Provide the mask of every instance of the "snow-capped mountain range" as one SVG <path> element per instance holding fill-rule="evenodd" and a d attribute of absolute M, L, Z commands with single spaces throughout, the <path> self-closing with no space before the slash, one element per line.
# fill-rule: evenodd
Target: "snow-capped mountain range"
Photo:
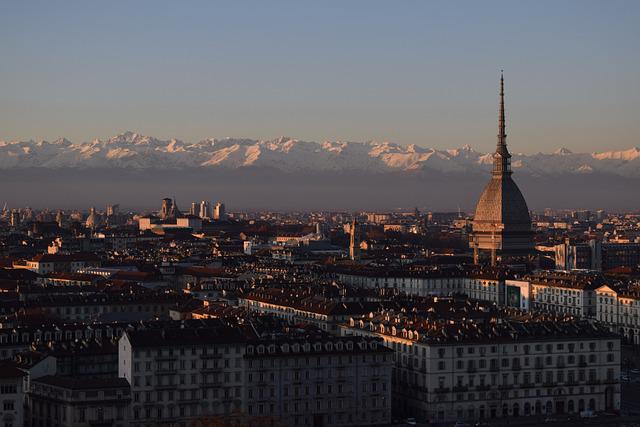
<path fill-rule="evenodd" d="M 428 170 L 445 173 L 462 173 L 491 170 L 492 153 L 480 153 L 467 146 L 455 149 L 440 150 L 412 145 L 404 146 L 388 142 L 344 142 L 338 141 L 308 142 L 285 137 L 269 140 L 231 139 L 206 139 L 192 144 L 175 139 L 161 140 L 131 132 L 126 132 L 109 139 L 78 143 L 63 139 L 52 141 L 0 141 L 0 169 L 41 168 L 118 168 L 137 169 L 225 168 L 236 169 L 256 167 L 276 169 L 285 172 L 316 171 L 320 172 L 355 171 L 379 172 Z M 627 150 L 592 153 L 574 153 L 564 148 L 548 154 L 542 153 L 528 155 L 513 153 L 512 165 L 515 172 L 537 176 L 564 174 L 611 174 L 626 177 L 640 177 L 640 148 L 635 147 Z"/>

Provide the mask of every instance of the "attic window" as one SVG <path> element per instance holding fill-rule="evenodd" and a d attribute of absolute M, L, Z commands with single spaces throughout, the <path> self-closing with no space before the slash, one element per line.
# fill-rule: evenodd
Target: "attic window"
<path fill-rule="evenodd" d="M 254 347 L 252 346 L 248 346 L 247 349 L 247 354 L 253 354 L 254 352 Z"/>

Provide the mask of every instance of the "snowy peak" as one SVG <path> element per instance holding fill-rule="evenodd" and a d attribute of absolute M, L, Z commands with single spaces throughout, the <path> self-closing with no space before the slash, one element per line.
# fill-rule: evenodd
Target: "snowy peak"
<path fill-rule="evenodd" d="M 574 153 L 570 150 L 564 147 L 562 147 L 558 149 L 552 154 L 561 155 L 570 155 Z"/>
<path fill-rule="evenodd" d="M 443 150 L 414 145 L 404 146 L 388 141 L 349 142 L 341 141 L 308 142 L 285 136 L 267 140 L 258 140 L 234 138 L 209 138 L 193 143 L 175 139 L 164 140 L 128 131 L 104 140 L 97 139 L 76 144 L 62 137 L 53 141 L 0 141 L 0 169 L 27 168 L 125 168 L 140 169 L 171 168 L 176 169 L 200 167 L 205 168 L 270 168 L 286 172 L 307 171 L 363 171 L 379 173 L 394 171 L 435 171 L 443 173 L 485 173 L 490 171 L 494 153 L 480 153 L 468 145 L 452 149 Z M 540 176 L 562 174 L 609 174 L 640 178 L 640 148 L 634 147 L 627 150 L 592 153 L 575 153 L 563 147 L 552 153 L 513 154 L 512 165 L 516 173 Z"/>
<path fill-rule="evenodd" d="M 640 148 L 636 147 L 623 151 L 613 151 L 597 153 L 593 153 L 592 157 L 599 160 L 604 160 L 606 159 L 615 160 L 632 161 L 640 158 Z"/>

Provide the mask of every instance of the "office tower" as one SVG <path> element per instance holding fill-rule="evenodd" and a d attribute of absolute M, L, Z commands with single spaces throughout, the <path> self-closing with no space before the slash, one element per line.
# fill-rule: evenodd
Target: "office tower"
<path fill-rule="evenodd" d="M 225 207 L 224 203 L 219 202 L 215 205 L 213 218 L 216 220 L 222 220 L 226 219 L 226 214 Z"/>
<path fill-rule="evenodd" d="M 201 218 L 209 218 L 209 204 L 208 202 L 203 200 L 203 201 L 200 202 L 199 211 L 199 215 L 197 215 Z"/>

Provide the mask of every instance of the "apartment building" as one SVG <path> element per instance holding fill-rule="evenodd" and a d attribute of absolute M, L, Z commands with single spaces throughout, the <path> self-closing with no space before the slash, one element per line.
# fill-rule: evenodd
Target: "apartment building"
<path fill-rule="evenodd" d="M 391 381 L 392 351 L 384 346 L 380 340 L 368 338 L 342 338 L 325 335 L 316 337 L 286 337 L 250 341 L 246 347 L 245 406 L 246 412 L 251 416 L 267 417 L 280 426 L 315 426 L 388 425 L 391 420 Z"/>
<path fill-rule="evenodd" d="M 20 427 L 24 425 L 24 421 L 25 411 L 24 407 L 25 399 L 25 394 L 28 387 L 28 374 L 22 370 L 10 365 L 2 365 L 0 368 L 0 400 L 2 401 L 0 407 L 0 418 L 3 427 Z"/>
<path fill-rule="evenodd" d="M 466 269 L 458 267 L 442 268 L 387 269 L 359 266 L 361 267 L 336 268 L 333 272 L 339 281 L 349 285 L 367 289 L 393 289 L 407 294 L 419 296 L 444 296 L 456 294 L 466 294 L 471 298 L 494 302 L 498 304 L 505 304 L 505 288 L 504 283 L 506 276 L 502 270 L 491 268 L 480 268 Z"/>
<path fill-rule="evenodd" d="M 536 317 L 514 312 L 467 320 L 429 319 L 419 313 L 396 313 L 384 312 L 361 318 L 354 318 L 340 328 L 343 336 L 373 336 L 382 338 L 386 346 L 395 351 L 395 363 L 393 373 L 393 406 L 397 414 L 414 417 L 424 422 L 473 421 L 483 419 L 537 415 L 542 416 L 579 412 L 588 409 L 595 411 L 616 410 L 620 408 L 620 339 L 604 327 L 566 317 Z"/>
<path fill-rule="evenodd" d="M 130 390 L 129 383 L 123 378 L 90 378 L 92 379 L 52 376 L 45 376 L 31 380 L 26 406 L 27 419 L 25 427 L 39 427 L 45 425 L 53 427 L 124 427 L 128 425 L 130 397 Z"/>
<path fill-rule="evenodd" d="M 131 383 L 132 398 L 130 426 L 171 425 L 207 420 L 211 422 L 220 422 L 239 415 L 255 425 L 307 426 L 373 425 L 389 424 L 391 415 L 391 350 L 384 347 L 379 339 L 365 338 L 341 338 L 317 331 L 313 333 L 295 331 L 259 338 L 249 325 L 228 325 L 219 319 L 216 326 L 185 328 L 127 331 L 119 341 L 119 375 Z"/>
<path fill-rule="evenodd" d="M 604 277 L 600 274 L 592 273 L 546 271 L 527 277 L 530 283 L 531 303 L 534 310 L 546 312 L 568 314 L 580 317 L 596 318 L 596 289 L 605 283 Z"/>
<path fill-rule="evenodd" d="M 597 320 L 607 325 L 612 332 L 618 333 L 626 344 L 640 345 L 640 285 L 635 284 L 621 286 L 607 285 L 602 285 L 596 289 L 598 310 L 597 311 Z"/>

